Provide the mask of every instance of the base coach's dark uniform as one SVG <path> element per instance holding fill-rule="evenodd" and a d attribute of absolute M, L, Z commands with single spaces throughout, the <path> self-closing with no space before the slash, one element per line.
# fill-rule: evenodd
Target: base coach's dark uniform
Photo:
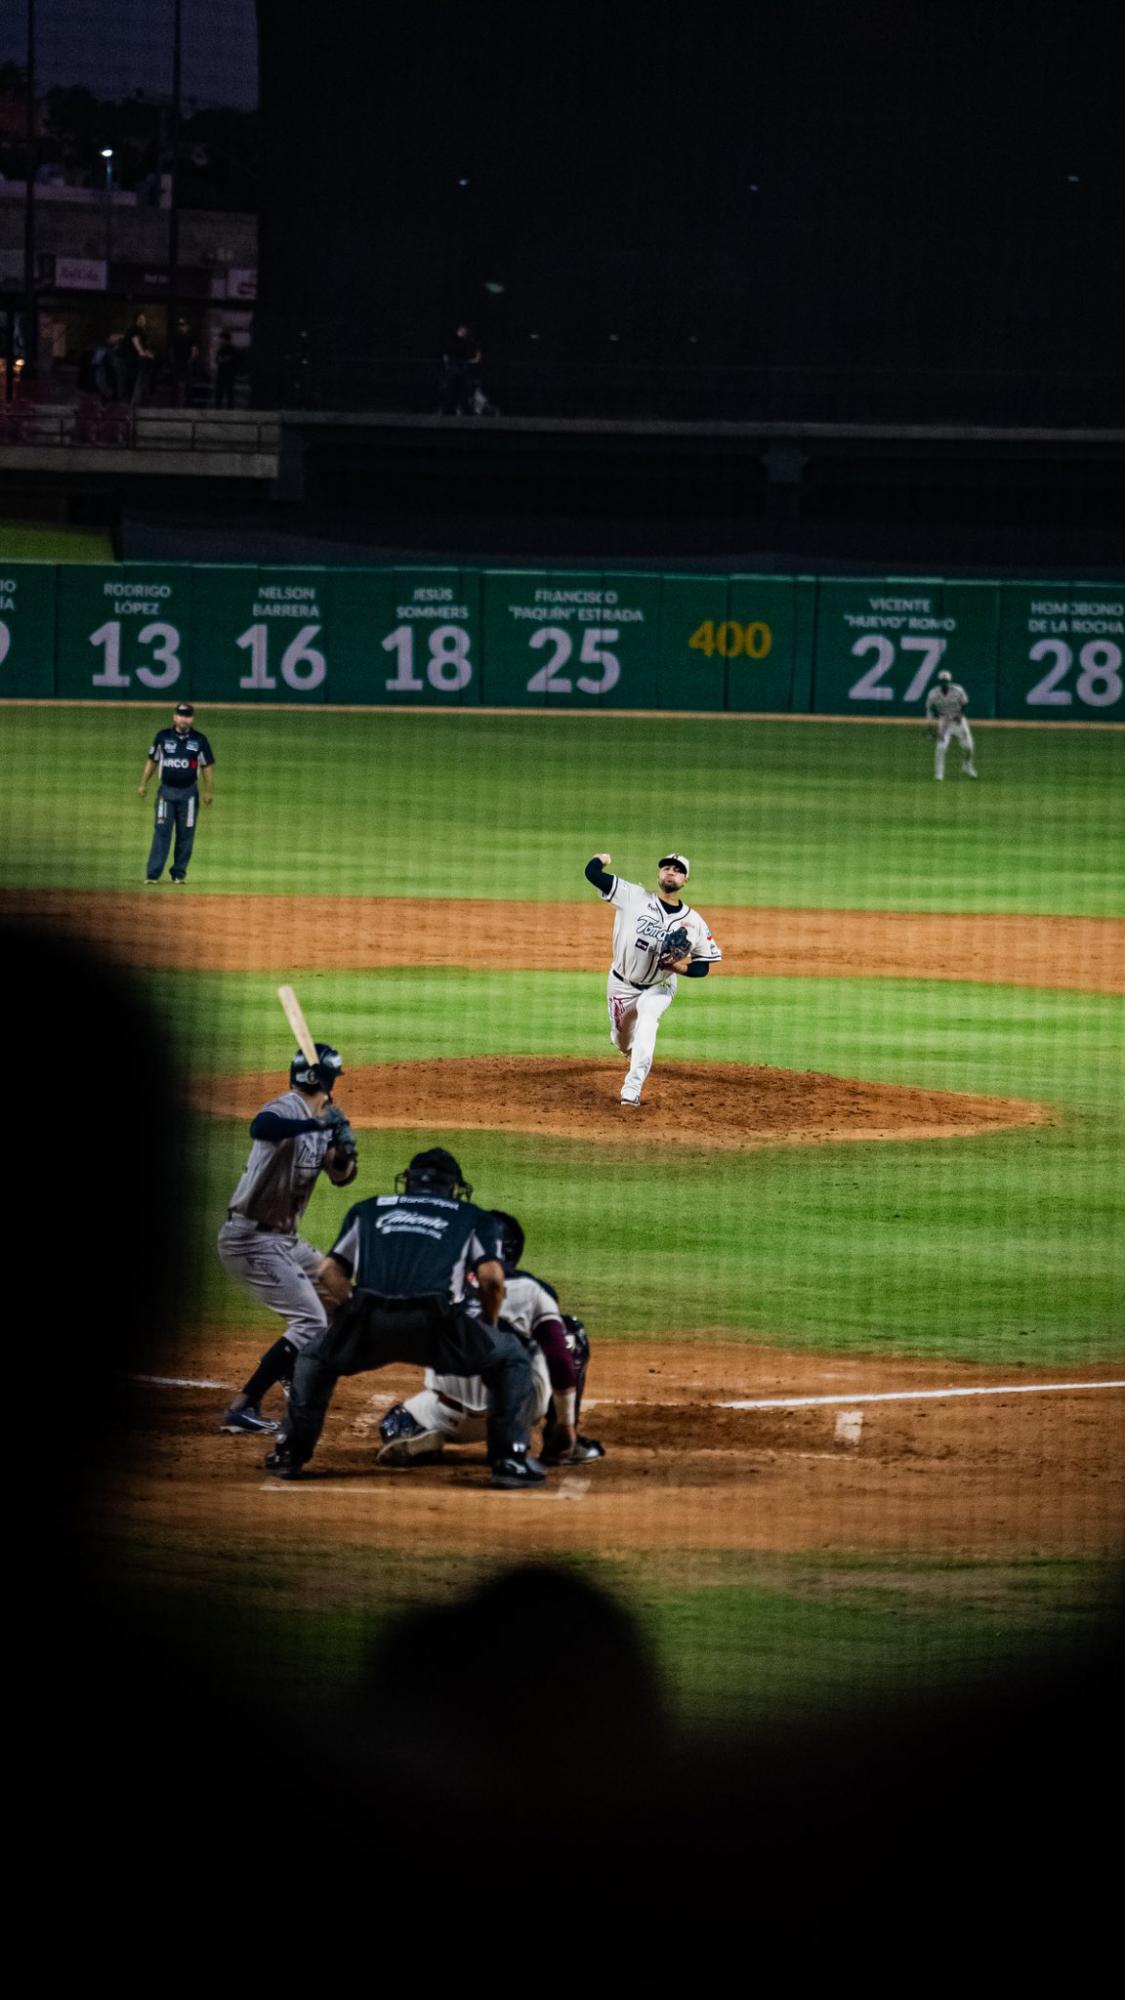
<path fill-rule="evenodd" d="M 214 756 L 206 736 L 194 727 L 183 730 L 172 727 L 158 731 L 148 752 L 149 762 L 159 766 L 160 774 L 156 804 L 154 834 L 146 871 L 148 881 L 158 881 L 166 863 L 174 831 L 176 839 L 170 878 L 180 883 L 185 879 L 193 848 L 199 809 L 198 772 L 214 765 Z"/>
<path fill-rule="evenodd" d="M 283 1476 L 294 1477 L 314 1452 L 338 1377 L 371 1371 L 394 1362 L 409 1362 L 444 1374 L 481 1376 L 492 1394 L 487 1446 L 495 1483 L 512 1487 L 539 1483 L 545 1475 L 527 1450 L 534 1393 L 531 1355 L 517 1335 L 469 1313 L 464 1306 L 466 1274 L 478 1265 L 504 1262 L 501 1232 L 497 1219 L 457 1194 L 467 1195 L 456 1161 L 439 1149 L 416 1156 L 400 1180 L 405 1192 L 368 1198 L 350 1208 L 329 1257 L 356 1286 L 325 1328 L 296 1359 L 286 1417 L 276 1450 L 265 1462 Z"/>

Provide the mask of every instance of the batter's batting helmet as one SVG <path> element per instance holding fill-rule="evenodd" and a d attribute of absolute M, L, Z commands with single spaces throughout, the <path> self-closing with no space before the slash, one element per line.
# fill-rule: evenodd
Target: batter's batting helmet
<path fill-rule="evenodd" d="M 432 1148 L 414 1155 L 406 1168 L 396 1178 L 395 1186 L 398 1193 L 432 1193 L 460 1200 L 470 1200 L 472 1192 L 471 1184 L 464 1182 L 459 1164 L 449 1152 L 440 1148 Z"/>
<path fill-rule="evenodd" d="M 503 1260 L 507 1268 L 514 1269 L 520 1264 L 525 1244 L 525 1233 L 517 1218 L 503 1211 L 493 1209 L 490 1213 L 493 1219 L 500 1225 Z"/>
<path fill-rule="evenodd" d="M 338 1051 L 329 1045 L 317 1042 L 315 1046 L 317 1058 L 315 1065 L 310 1063 L 301 1050 L 297 1051 L 290 1065 L 289 1077 L 290 1087 L 298 1087 L 308 1090 L 321 1090 L 331 1094 L 335 1084 L 343 1074 L 341 1057 Z"/>

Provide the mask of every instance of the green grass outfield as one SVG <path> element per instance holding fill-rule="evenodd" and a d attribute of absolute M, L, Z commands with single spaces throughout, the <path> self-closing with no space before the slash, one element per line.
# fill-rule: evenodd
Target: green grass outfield
<path fill-rule="evenodd" d="M 641 878 L 669 844 L 689 854 L 700 904 L 1125 915 L 1125 730 L 979 728 L 979 785 L 958 779 L 954 756 L 944 785 L 932 782 L 932 746 L 920 726 L 657 716 L 208 711 L 198 718 L 216 750 L 216 805 L 202 829 L 192 890 L 589 900 L 581 866 L 594 850 L 609 849 L 625 873 Z M 0 865 L 5 882 L 39 886 L 126 887 L 142 878 L 152 808 L 135 794 L 152 729 L 169 719 L 171 703 L 158 707 L 0 706 L 4 781 L 0 804 Z"/>
<path fill-rule="evenodd" d="M 623 873 L 645 878 L 668 845 L 691 854 L 699 903 L 1123 917 L 1125 909 L 1125 731 L 979 729 L 980 784 L 931 782 L 929 742 L 914 728 L 726 718 L 201 712 L 218 757 L 215 809 L 203 819 L 184 908 L 212 892 L 352 893 L 387 899 L 382 921 L 394 925 L 396 896 L 510 897 L 574 903 L 577 971 L 535 975 L 504 968 L 304 974 L 298 936 L 280 941 L 273 973 L 238 976 L 152 974 L 146 983 L 196 1073 L 285 1068 L 290 1047 L 274 994 L 279 978 L 293 978 L 315 1026 L 353 1062 L 512 1053 L 605 1057 L 604 976 L 610 919 L 581 878 L 589 853 L 607 847 Z M 662 1028 L 657 1059 L 759 1063 L 894 1083 L 1034 1098 L 1052 1107 L 1050 1126 L 967 1140 L 770 1149 L 743 1155 L 474 1133 L 445 1134 L 483 1199 L 516 1210 L 528 1226 L 529 1256 L 584 1313 L 597 1341 L 658 1333 L 674 1297 L 674 1329 L 811 1350 L 980 1361 L 1002 1378 L 1020 1363 L 1060 1369 L 1125 1362 L 1125 998 L 1062 991 L 918 980 L 744 978 L 724 973 L 685 988 Z M 1100 1564 L 1040 1564 L 998 1590 L 988 1563 L 944 1573 L 941 1588 L 897 1588 L 926 1569 L 904 1552 L 902 1561 L 810 1597 L 802 1571 L 739 1570 L 657 1586 L 639 1566 L 628 1582 L 685 1711 L 753 1685 L 763 1710 L 792 1708 L 849 1675 L 869 1686 L 956 1672 L 979 1652 L 1082 1631 L 1111 1586 Z M 151 731 L 168 709 L 1 707 L 0 882 L 7 886 L 134 887 L 142 878 L 152 813 L 134 794 Z M 184 1309 L 210 1325 L 263 1326 L 255 1306 L 225 1280 L 210 1246 L 247 1146 L 243 1121 L 191 1120 L 198 1291 Z M 342 1569 L 336 1629 L 321 1601 L 292 1679 L 347 1672 L 348 1587 Z M 429 1130 L 363 1134 L 363 1188 L 382 1189 Z M 368 1583 L 356 1632 L 394 1601 L 435 1588 L 424 1554 L 390 1596 Z M 348 1198 L 321 1185 L 308 1215 L 309 1236 L 327 1245 Z"/>

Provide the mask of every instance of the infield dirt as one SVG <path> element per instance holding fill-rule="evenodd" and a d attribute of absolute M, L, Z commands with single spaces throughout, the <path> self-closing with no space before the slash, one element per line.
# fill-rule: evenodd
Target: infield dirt
<path fill-rule="evenodd" d="M 233 972 L 288 968 L 344 970 L 415 966 L 605 972 L 610 941 L 608 914 L 595 906 L 468 899 L 200 895 L 191 901 L 191 922 L 172 890 L 163 892 L 0 891 L 0 913 L 25 915 L 90 936 L 106 952 L 136 966 Z M 1062 916 L 948 915 L 853 910 L 812 910 L 708 906 L 708 916 L 724 950 L 724 970 L 745 976 L 889 977 L 978 981 L 1104 993 L 1125 993 L 1125 921 Z M 576 920 L 592 936 L 589 960 L 575 959 Z"/>
<path fill-rule="evenodd" d="M 510 1495 L 489 1490 L 482 1446 L 453 1449 L 437 1465 L 398 1472 L 375 1465 L 378 1420 L 388 1404 L 416 1386 L 415 1372 L 397 1368 L 340 1383 L 311 1478 L 287 1487 L 263 1468 L 268 1440 L 219 1434 L 225 1390 L 149 1383 L 136 1386 L 137 1463 L 116 1475 L 108 1496 L 116 1525 L 179 1548 L 178 1561 L 212 1567 L 215 1548 L 254 1550 L 282 1534 L 290 1545 L 348 1545 L 514 1557 L 595 1547 L 604 1554 L 640 1552 L 679 1566 L 694 1551 L 911 1551 L 962 1557 L 1108 1555 L 1121 1546 L 1125 1521 L 1125 1469 L 1119 1448 L 1125 1390 L 1027 1391 L 1045 1372 L 790 1352 L 704 1336 L 691 1340 L 636 1340 L 597 1347 L 582 1428 L 606 1444 L 607 1458 L 582 1468 L 555 1469 L 541 1493 Z M 206 1344 L 206 1367 L 233 1387 L 252 1365 L 261 1340 L 217 1333 Z M 1010 1394 L 862 1404 L 851 1397 L 985 1388 L 1008 1382 Z M 722 1410 L 723 1401 L 828 1395 L 840 1401 L 808 1409 Z M 198 1375 L 201 1350 L 184 1348 L 168 1355 L 168 1374 Z M 1097 1382 L 1113 1372 L 1077 1369 L 1067 1377 Z"/>

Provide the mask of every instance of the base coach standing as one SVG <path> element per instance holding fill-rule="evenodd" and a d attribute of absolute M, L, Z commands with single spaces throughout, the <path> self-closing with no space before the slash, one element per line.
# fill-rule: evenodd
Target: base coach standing
<path fill-rule="evenodd" d="M 174 831 L 175 843 L 170 880 L 183 884 L 193 849 L 199 802 L 198 776 L 202 770 L 204 806 L 212 805 L 214 756 L 207 738 L 195 727 L 193 704 L 183 701 L 174 708 L 172 727 L 158 731 L 149 749 L 137 793 L 143 800 L 151 777 L 160 770 L 153 839 L 147 865 L 146 882 L 157 883 L 163 871 Z"/>
<path fill-rule="evenodd" d="M 335 1245 L 316 1274 L 320 1289 L 338 1302 L 327 1329 L 296 1357 L 286 1420 L 267 1466 L 285 1479 L 297 1478 L 314 1450 L 338 1379 L 406 1361 L 445 1374 L 481 1376 L 490 1392 L 488 1447 L 493 1486 L 515 1490 L 541 1485 L 546 1475 L 527 1449 L 534 1392 L 531 1357 L 519 1336 L 496 1325 L 505 1288 L 501 1226 L 494 1216 L 473 1205 L 457 1161 L 441 1148 L 415 1154 L 398 1180 L 399 1193 L 368 1198 L 349 1209 Z M 480 1317 L 466 1311 L 465 1280 L 473 1270 L 479 1285 Z"/>

